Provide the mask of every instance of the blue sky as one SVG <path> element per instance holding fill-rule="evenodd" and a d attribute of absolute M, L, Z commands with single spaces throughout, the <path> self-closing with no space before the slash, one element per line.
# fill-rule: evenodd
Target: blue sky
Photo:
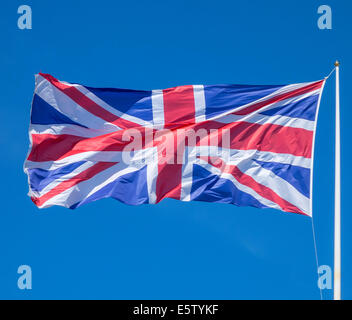
<path fill-rule="evenodd" d="M 185 203 L 167 199 L 159 204 L 133 207 L 108 199 L 89 204 L 73 211 L 59 207 L 38 210 L 27 196 L 27 180 L 22 168 L 28 149 L 28 131 L 30 104 L 34 87 L 34 74 L 41 71 L 52 74 L 59 79 L 97 87 L 116 87 L 140 89 L 166 88 L 177 85 L 230 83 L 247 84 L 283 84 L 319 80 L 329 73 L 336 58 L 341 60 L 342 206 L 342 297 L 352 299 L 352 237 L 350 232 L 352 220 L 348 203 L 349 181 L 352 177 L 348 168 L 351 155 L 349 148 L 352 93 L 350 84 L 352 46 L 350 41 L 352 4 L 347 1 L 222 1 L 78 1 L 64 0 L 56 3 L 45 1 L 8 1 L 2 1 L 0 13 L 0 34 L 2 43 L 0 53 L 1 86 L 0 133 L 2 181 L 0 187 L 2 202 L 0 213 L 0 298 L 5 299 L 313 299 L 319 299 L 311 222 L 310 218 L 269 209 L 264 210 L 201 202 Z M 327 82 L 322 99 L 317 134 L 314 185 L 314 219 L 320 265 L 333 265 L 334 117 L 334 77 Z M 32 30 L 17 29 L 17 7 L 22 4 L 30 5 L 33 13 Z M 17 286 L 17 267 L 24 264 L 31 265 L 33 290 L 19 290 Z M 326 3 L 332 7 L 332 30 L 320 30 L 317 26 L 317 7 Z M 323 290 L 324 299 L 332 299 L 332 290 Z"/>

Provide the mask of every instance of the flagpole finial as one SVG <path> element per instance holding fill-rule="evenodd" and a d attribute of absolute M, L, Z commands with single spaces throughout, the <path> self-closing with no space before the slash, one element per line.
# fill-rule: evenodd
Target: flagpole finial
<path fill-rule="evenodd" d="M 340 63 L 337 59 L 334 64 L 336 68 L 337 67 L 341 64 Z"/>

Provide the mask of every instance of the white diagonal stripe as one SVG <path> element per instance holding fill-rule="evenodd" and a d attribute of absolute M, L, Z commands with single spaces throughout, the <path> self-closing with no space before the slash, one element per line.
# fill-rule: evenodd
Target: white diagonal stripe
<path fill-rule="evenodd" d="M 278 95 L 285 93 L 304 87 L 313 83 L 312 81 L 311 83 L 306 83 L 296 84 L 285 86 L 266 96 L 257 100 L 251 102 L 247 104 L 227 110 L 220 114 L 214 116 L 206 120 L 215 120 L 222 117 L 226 116 L 232 113 L 238 112 L 251 106 L 261 102 L 264 102 Z M 255 111 L 243 116 L 244 117 L 250 117 L 252 113 L 258 113 L 276 107 L 283 105 L 280 103 L 286 103 L 292 99 L 296 99 L 296 97 L 292 97 L 278 102 L 274 102 L 267 105 Z M 318 94 L 322 89 L 317 89 L 302 95 L 299 95 L 302 99 L 310 95 Z"/>
<path fill-rule="evenodd" d="M 309 169 L 311 165 L 311 159 L 299 156 L 295 156 L 291 154 L 286 154 L 270 152 L 267 151 L 249 150 L 227 149 L 214 146 L 199 146 L 198 148 L 200 156 L 212 156 L 210 157 L 218 156 L 224 154 L 228 155 L 229 159 L 227 163 L 232 165 L 236 165 L 240 162 L 249 159 L 254 159 L 265 162 L 275 162 L 284 164 L 288 164 L 298 166 Z"/>
<path fill-rule="evenodd" d="M 148 121 L 146 121 L 137 117 L 122 112 L 114 108 L 94 94 L 94 93 L 90 91 L 85 87 L 81 85 L 77 84 L 66 84 L 69 85 L 73 86 L 76 88 L 82 93 L 101 107 L 103 108 L 112 114 L 118 117 L 123 119 L 137 124 L 143 126 L 147 127 L 151 127 L 153 125 Z"/>
<path fill-rule="evenodd" d="M 244 122 L 260 124 L 273 124 L 288 127 L 305 129 L 306 130 L 313 131 L 314 127 L 314 121 L 307 120 L 299 118 L 295 118 L 279 115 L 275 115 L 271 116 L 259 114 L 251 114 L 251 117 L 245 117 L 237 115 L 231 114 L 221 118 L 217 119 L 217 122 L 224 123 Z"/>
<path fill-rule="evenodd" d="M 233 178 L 235 177 L 229 173 L 227 173 L 221 172 L 221 170 L 213 166 L 207 162 L 201 159 L 197 159 L 197 163 L 213 174 L 215 174 L 221 178 L 224 178 L 231 181 L 239 190 L 244 192 L 252 196 L 257 200 L 264 205 L 268 207 L 277 209 L 282 210 L 282 209 L 278 204 L 267 199 L 263 197 L 249 187 L 240 183 L 237 179 Z"/>
<path fill-rule="evenodd" d="M 58 185 L 63 182 L 71 179 L 82 172 L 91 167 L 96 163 L 92 162 L 88 162 L 88 161 L 83 164 L 74 170 L 66 174 L 59 177 L 58 177 L 49 184 L 39 192 L 38 191 L 30 190 L 30 194 L 31 196 L 40 197 L 42 196 Z"/>
<path fill-rule="evenodd" d="M 97 130 L 85 128 L 77 125 L 71 124 L 63 124 L 65 125 L 57 124 L 45 125 L 35 124 L 31 124 L 29 128 L 29 133 L 32 134 L 41 134 L 62 135 L 62 134 L 78 136 L 86 138 L 91 138 L 99 136 L 103 134 L 102 132 Z"/>
<path fill-rule="evenodd" d="M 270 170 L 264 168 L 259 164 L 253 161 L 243 161 L 236 164 L 240 171 L 250 176 L 257 182 L 269 188 L 275 192 L 279 196 L 283 199 L 287 201 L 295 206 L 305 213 L 309 213 L 309 198 L 305 196 L 301 193 L 289 183 L 287 181 L 276 175 Z"/>
<path fill-rule="evenodd" d="M 296 97 L 287 99 L 277 102 L 270 104 L 259 109 L 254 112 L 247 115 L 243 115 L 227 114 L 227 112 L 225 116 L 216 116 L 216 121 L 223 123 L 230 123 L 238 121 L 243 121 L 251 123 L 258 123 L 260 124 L 269 123 L 291 127 L 307 129 L 308 130 L 313 131 L 314 127 L 314 121 L 307 120 L 301 118 L 289 117 L 281 115 L 263 115 L 260 113 L 274 108 L 281 107 L 291 104 L 297 103 L 297 102 L 310 96 L 317 95 L 322 91 L 319 89 Z"/>
<path fill-rule="evenodd" d="M 38 74 L 37 77 L 35 93 L 45 101 L 59 112 L 63 114 L 72 120 L 89 128 L 99 130 L 105 133 L 113 132 L 121 129 L 121 128 L 98 117 L 89 112 L 76 103 L 69 97 L 54 86 L 48 81 Z"/>

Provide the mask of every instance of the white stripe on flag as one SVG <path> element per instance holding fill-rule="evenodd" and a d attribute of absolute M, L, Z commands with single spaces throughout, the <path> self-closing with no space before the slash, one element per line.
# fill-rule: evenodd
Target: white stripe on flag
<path fill-rule="evenodd" d="M 164 108 L 163 91 L 161 90 L 152 90 L 152 99 L 153 119 L 154 129 L 159 129 L 163 128 L 164 124 Z"/>
<path fill-rule="evenodd" d="M 254 161 L 242 161 L 237 164 L 237 166 L 241 172 L 250 176 L 257 182 L 269 188 L 273 191 L 279 196 L 283 199 L 292 204 L 301 210 L 305 213 L 309 214 L 309 199 L 301 193 L 289 183 L 287 181 L 276 175 L 270 170 L 264 168 L 259 164 Z"/>
<path fill-rule="evenodd" d="M 111 106 L 97 96 L 92 92 L 90 91 L 85 87 L 81 85 L 77 84 L 70 84 L 66 84 L 69 85 L 73 86 L 101 107 L 118 117 L 137 124 L 147 127 L 151 127 L 152 124 L 148 121 L 144 120 L 120 111 Z"/>
<path fill-rule="evenodd" d="M 30 124 L 29 131 L 30 134 L 43 134 L 60 135 L 64 134 L 77 136 L 85 138 L 91 138 L 99 136 L 103 134 L 102 132 L 97 130 L 85 128 L 77 125 L 71 124 L 66 124 L 62 125 L 58 124 L 43 125 L 35 124 Z"/>
<path fill-rule="evenodd" d="M 277 204 L 263 197 L 256 192 L 251 188 L 244 185 L 234 178 L 234 176 L 229 173 L 227 173 L 221 172 L 221 170 L 213 166 L 207 162 L 201 159 L 197 159 L 198 164 L 200 165 L 210 172 L 222 178 L 229 180 L 241 191 L 249 194 L 252 196 L 262 204 L 268 207 L 277 209 L 282 210 L 282 208 Z"/>
<path fill-rule="evenodd" d="M 91 129 L 101 130 L 105 133 L 113 132 L 122 129 L 117 126 L 113 124 L 109 123 L 98 117 L 89 112 L 76 103 L 69 97 L 54 86 L 42 76 L 38 75 L 37 78 L 37 85 L 35 91 L 35 93 L 45 101 L 59 112 L 63 114 L 72 120 Z"/>
<path fill-rule="evenodd" d="M 247 117 L 231 114 L 226 116 L 218 119 L 215 121 L 222 123 L 246 122 L 251 123 L 262 124 L 260 125 L 267 124 L 273 124 L 288 127 L 305 129 L 310 131 L 314 131 L 314 121 L 299 118 L 295 118 L 279 115 L 275 115 L 271 116 L 253 113 L 249 116 L 245 116 Z"/>
<path fill-rule="evenodd" d="M 193 85 L 194 95 L 195 113 L 195 117 L 196 123 L 202 122 L 206 120 L 205 113 L 205 107 L 206 109 L 205 103 L 204 86 L 202 85 Z"/>

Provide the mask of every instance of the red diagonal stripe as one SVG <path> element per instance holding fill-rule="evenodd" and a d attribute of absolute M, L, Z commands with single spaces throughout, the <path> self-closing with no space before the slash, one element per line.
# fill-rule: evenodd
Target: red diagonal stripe
<path fill-rule="evenodd" d="M 250 176 L 242 172 L 237 166 L 233 165 L 226 165 L 220 158 L 212 157 L 199 157 L 206 161 L 210 164 L 218 168 L 223 172 L 231 174 L 238 182 L 253 189 L 255 192 L 264 198 L 273 202 L 277 204 L 281 207 L 283 211 L 297 213 L 304 215 L 308 215 L 302 211 L 291 203 L 286 200 L 282 198 L 270 188 L 259 183 L 254 179 Z"/>
<path fill-rule="evenodd" d="M 48 74 L 38 73 L 47 80 L 54 86 L 65 94 L 69 97 L 76 103 L 89 112 L 100 118 L 117 126 L 124 129 L 129 128 L 139 127 L 141 125 L 129 121 L 119 117 L 111 113 L 96 103 L 81 92 L 73 86 L 68 85 L 61 82 L 52 76 Z"/>
<path fill-rule="evenodd" d="M 322 87 L 324 80 L 319 81 L 292 91 L 278 95 L 264 101 L 259 102 L 252 105 L 239 111 L 233 113 L 236 115 L 245 115 L 253 112 L 267 105 L 297 96 L 313 91 Z"/>
<path fill-rule="evenodd" d="M 32 148 L 27 160 L 40 162 L 47 161 L 54 161 L 62 159 L 75 154 L 91 151 L 123 151 L 125 147 L 135 140 L 132 132 L 123 139 L 124 130 L 119 130 L 119 131 L 108 133 L 104 135 L 96 137 L 88 138 L 65 134 L 60 135 L 46 134 L 32 134 Z M 137 136 L 138 141 L 134 144 L 136 150 L 139 144 L 143 148 L 145 144 L 145 136 L 144 129 L 140 127 L 140 135 Z M 137 134 L 137 129 L 133 129 L 135 134 Z M 139 142 L 139 136 L 141 139 Z"/>
<path fill-rule="evenodd" d="M 72 187 L 80 183 L 93 177 L 97 174 L 107 169 L 116 164 L 115 162 L 99 162 L 78 174 L 69 180 L 62 182 L 45 194 L 38 198 L 32 197 L 32 201 L 38 206 L 42 206 L 46 201 Z"/>

